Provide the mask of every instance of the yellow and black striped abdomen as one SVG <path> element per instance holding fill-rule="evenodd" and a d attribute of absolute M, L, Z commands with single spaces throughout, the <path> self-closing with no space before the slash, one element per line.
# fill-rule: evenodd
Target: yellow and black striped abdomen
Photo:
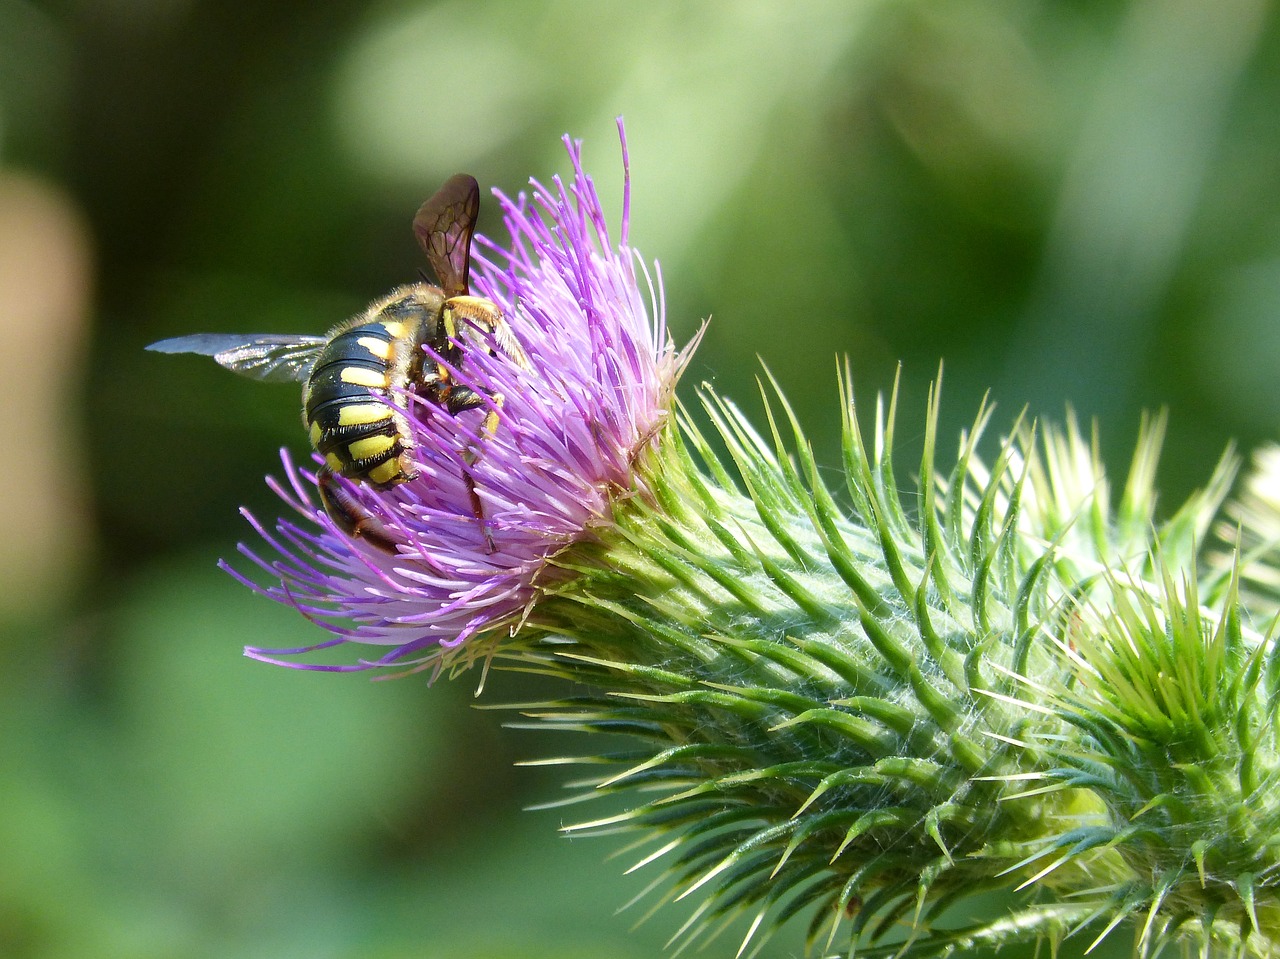
<path fill-rule="evenodd" d="M 395 399 L 392 389 L 406 386 L 408 360 L 417 347 L 408 329 L 415 324 L 389 319 L 358 324 L 335 334 L 323 348 L 308 379 L 304 401 L 304 414 L 313 446 L 324 456 L 327 466 L 335 472 L 382 487 L 393 485 L 407 478 L 401 456 L 409 447 L 403 418 L 387 402 Z"/>

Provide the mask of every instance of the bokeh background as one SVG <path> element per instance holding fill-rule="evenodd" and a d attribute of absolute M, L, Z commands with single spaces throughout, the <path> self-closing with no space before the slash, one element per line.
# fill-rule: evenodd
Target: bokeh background
<path fill-rule="evenodd" d="M 887 388 L 903 362 L 901 442 L 917 449 L 926 387 L 945 361 L 944 436 L 967 423 L 990 388 L 1003 426 L 1022 408 L 1059 417 L 1068 404 L 1100 424 L 1102 455 L 1122 475 L 1142 408 L 1171 411 L 1162 479 L 1170 511 L 1234 439 L 1245 450 L 1276 432 L 1280 323 L 1280 32 L 1269 0 L 833 0 L 662 2 L 304 0 L 0 0 L 0 374 L 6 487 L 0 562 L 0 957 L 654 957 L 685 914 L 673 907 L 632 931 L 644 908 L 614 914 L 650 877 L 627 876 L 610 840 L 565 840 L 556 831 L 591 809 L 521 810 L 561 796 L 560 771 L 514 764 L 580 748 L 503 726 L 504 713 L 475 710 L 476 675 L 441 685 L 290 672 L 241 659 L 242 644 L 300 645 L 317 635 L 305 622 L 236 586 L 213 565 L 249 533 L 236 508 L 278 511 L 262 482 L 282 447 L 305 448 L 293 390 L 240 381 L 206 362 L 144 353 L 154 339 L 205 330 L 319 332 L 417 271 L 409 221 L 420 200 L 458 169 L 509 192 L 567 169 L 560 135 L 584 137 L 588 165 L 616 215 L 622 188 L 614 115 L 626 115 L 634 179 L 633 243 L 662 264 L 673 331 L 682 341 L 713 317 L 685 387 L 706 379 L 755 410 L 762 357 L 797 407 L 825 463 L 837 465 L 836 356 L 848 356 L 862 398 Z M 490 676 L 482 705 L 529 695 L 518 676 Z M 785 936 L 764 955 L 794 955 L 800 947 Z M 490 203 L 480 228 L 500 228 Z M 709 954 L 733 954 L 728 935 Z"/>

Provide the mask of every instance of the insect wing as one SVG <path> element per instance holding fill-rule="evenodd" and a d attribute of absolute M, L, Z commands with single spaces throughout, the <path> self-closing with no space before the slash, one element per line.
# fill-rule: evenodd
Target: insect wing
<path fill-rule="evenodd" d="M 280 335 L 268 334 L 246 337 L 242 334 L 197 334 L 157 342 L 147 346 L 148 350 L 164 353 L 188 353 L 209 356 L 224 367 L 253 379 L 268 382 L 304 381 L 310 373 L 315 360 L 327 341 L 325 337 L 301 335 Z"/>
<path fill-rule="evenodd" d="M 451 177 L 431 198 L 424 202 L 414 218 L 414 231 L 429 263 L 435 272 L 441 287 L 447 296 L 466 295 L 469 291 L 470 245 L 479 212 L 479 189 L 476 179 L 464 173 Z"/>

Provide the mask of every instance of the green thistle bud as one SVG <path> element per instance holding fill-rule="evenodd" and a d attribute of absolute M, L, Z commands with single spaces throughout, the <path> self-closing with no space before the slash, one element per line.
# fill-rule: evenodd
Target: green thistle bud
<path fill-rule="evenodd" d="M 838 508 L 784 399 L 764 441 L 732 405 L 708 392 L 703 404 L 729 454 L 723 461 L 688 418 L 669 430 L 648 468 L 655 497 L 621 502 L 610 534 L 559 559 L 568 576 L 534 614 L 556 641 L 499 655 L 605 692 L 527 709 L 546 723 L 567 729 L 633 733 L 641 749 L 582 760 L 615 767 L 587 784 L 593 794 L 625 792 L 637 798 L 630 810 L 574 829 L 641 829 L 658 847 L 641 861 L 665 864 L 673 896 L 701 901 L 681 935 L 691 942 L 742 912 L 750 917 L 744 946 L 797 913 L 807 912 L 812 941 L 901 944 L 903 925 L 917 954 L 1112 928 L 1122 920 L 1141 922 L 1143 952 L 1186 938 L 1256 947 L 1268 936 L 1258 921 L 1266 838 L 1203 834 L 1205 822 L 1226 822 L 1233 801 L 1244 833 L 1259 825 L 1243 804 L 1266 784 L 1267 772 L 1244 761 L 1242 725 L 1268 730 L 1260 642 L 1240 630 L 1235 591 L 1228 578 L 1213 597 L 1218 619 L 1176 584 L 1171 558 L 1191 555 L 1228 487 L 1233 465 L 1226 459 L 1209 486 L 1163 527 L 1152 526 L 1154 468 L 1163 424 L 1146 426 L 1121 503 L 1114 515 L 1097 457 L 1073 421 L 1065 431 L 1017 429 L 989 467 L 974 452 L 989 415 L 982 411 L 949 477 L 935 472 L 937 406 L 929 411 L 920 491 L 908 511 L 892 465 L 894 410 L 877 409 L 868 445 L 849 394 L 843 442 L 848 511 Z M 935 922 L 943 911 L 976 892 L 1019 887 L 1025 897 L 998 919 L 960 928 Z M 1224 859 L 1255 864 L 1209 891 L 1206 871 Z M 1207 804 L 1183 808 L 1194 787 Z"/>

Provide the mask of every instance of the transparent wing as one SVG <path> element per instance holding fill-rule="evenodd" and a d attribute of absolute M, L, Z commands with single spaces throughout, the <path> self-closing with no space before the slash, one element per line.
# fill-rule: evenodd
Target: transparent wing
<path fill-rule="evenodd" d="M 310 373 L 316 358 L 327 341 L 326 337 L 302 335 L 197 334 L 159 341 L 145 348 L 151 351 L 174 354 L 186 353 L 210 356 L 223 367 L 251 378 L 266 382 L 305 381 Z"/>
<path fill-rule="evenodd" d="M 476 180 L 467 174 L 457 174 L 449 179 L 431 198 L 424 202 L 414 218 L 414 232 L 446 296 L 466 295 L 469 291 L 470 244 L 475 228 L 479 210 L 479 188 Z"/>

